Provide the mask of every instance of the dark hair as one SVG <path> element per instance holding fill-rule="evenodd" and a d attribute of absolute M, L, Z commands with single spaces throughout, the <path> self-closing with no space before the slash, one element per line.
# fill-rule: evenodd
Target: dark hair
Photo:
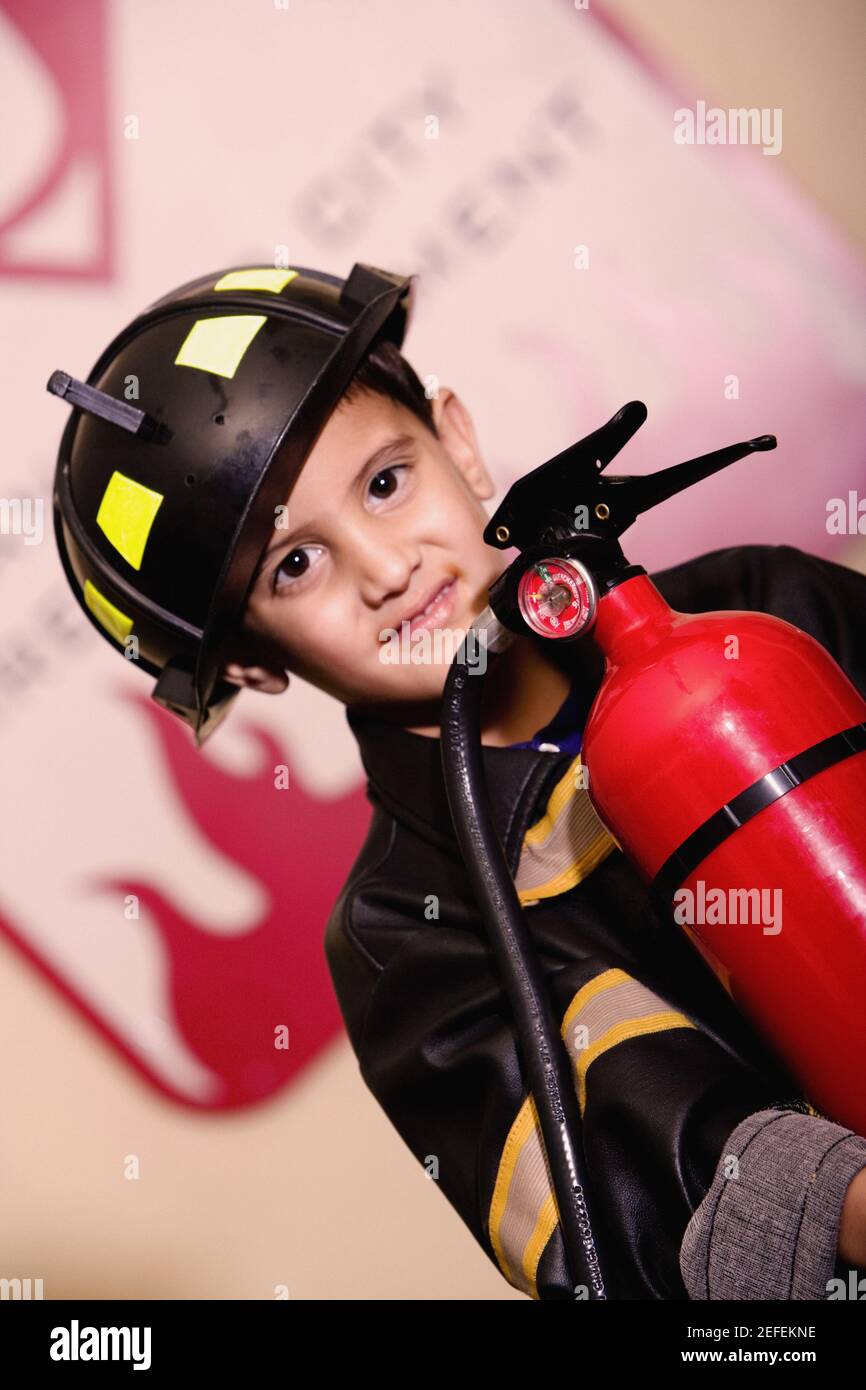
<path fill-rule="evenodd" d="M 377 339 L 363 357 L 350 382 L 340 399 L 339 404 L 351 401 L 364 392 L 380 394 L 405 406 L 438 438 L 431 405 L 420 380 L 411 365 L 390 339 Z"/>

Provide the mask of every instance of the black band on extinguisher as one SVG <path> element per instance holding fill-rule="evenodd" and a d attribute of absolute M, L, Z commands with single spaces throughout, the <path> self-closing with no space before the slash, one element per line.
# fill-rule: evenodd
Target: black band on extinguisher
<path fill-rule="evenodd" d="M 855 754 L 866 750 L 866 721 L 823 740 L 767 773 L 715 813 L 687 838 L 662 866 L 652 883 L 650 892 L 657 905 L 666 912 L 675 891 L 706 857 L 746 822 L 794 788 L 821 772 Z"/>

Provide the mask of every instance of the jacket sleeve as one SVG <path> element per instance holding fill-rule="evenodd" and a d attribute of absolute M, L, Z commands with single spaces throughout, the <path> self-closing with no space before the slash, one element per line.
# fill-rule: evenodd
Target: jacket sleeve
<path fill-rule="evenodd" d="M 709 1015 L 690 1009 L 690 1000 L 708 989 L 706 968 L 679 934 L 660 933 L 648 958 L 644 887 L 617 850 L 565 892 L 526 910 L 573 1070 L 580 1108 L 595 1237 L 610 1298 L 760 1297 L 750 1292 L 731 1295 L 739 1273 L 728 1235 L 718 1247 L 720 1213 L 732 1205 L 734 1188 L 720 1201 L 719 1175 L 729 1154 L 740 1157 L 740 1238 L 758 1259 L 764 1229 L 781 1223 L 780 1242 L 797 1257 L 790 1293 L 766 1292 L 765 1297 L 799 1297 L 825 1275 L 846 1184 L 861 1163 L 860 1141 L 815 1115 L 796 1113 L 798 1090 L 773 1064 L 719 985 Z M 404 872 L 413 859 L 405 828 L 391 821 L 375 871 L 343 903 L 346 941 L 376 940 L 375 978 L 353 1037 L 364 1080 L 415 1156 L 507 1280 L 535 1299 L 579 1298 L 569 1274 L 538 1122 L 506 1004 L 461 867 L 444 853 L 427 855 L 422 873 Z M 788 547 L 735 547 L 652 577 L 670 603 L 686 612 L 739 607 L 772 612 L 809 632 L 825 645 L 866 694 L 866 577 Z M 795 1201 L 811 1171 L 823 1173 L 797 1244 Z M 757 1287 L 773 1272 L 769 1264 L 751 1271 L 743 1289 Z M 766 1207 L 767 1191 L 779 1180 L 787 1195 L 771 1210 Z M 784 1167 L 789 1140 L 790 1115 L 799 1132 L 795 1155 Z M 701 1293 L 711 1248 L 711 1288 Z M 756 1236 L 747 1232 L 757 1213 Z"/>
<path fill-rule="evenodd" d="M 780 1108 L 759 1111 L 739 1124 L 727 1141 L 710 1188 L 690 1220 L 680 1250 L 680 1267 L 690 1298 L 697 1300 L 825 1300 L 833 1294 L 832 1280 L 842 1279 L 843 1296 L 847 1296 L 846 1268 L 837 1255 L 842 1204 L 850 1181 L 866 1164 L 866 1139 L 820 1116 Z"/>
<path fill-rule="evenodd" d="M 707 972 L 686 943 L 680 957 L 659 942 L 657 971 L 648 976 L 628 947 L 646 929 L 639 886 L 622 855 L 615 851 L 570 892 L 526 912 L 570 1059 L 580 1107 L 593 1225 L 608 1298 L 684 1300 L 688 1295 L 679 1264 L 680 1241 L 691 1216 L 707 1192 L 728 1136 L 748 1115 L 793 1099 L 790 1085 L 694 1022 L 688 1007 L 690 971 Z M 479 922 L 464 915 L 451 898 L 438 920 L 424 921 L 425 900 L 448 896 L 434 869 L 420 888 L 374 880 L 353 899 L 356 922 L 372 914 L 400 935 L 372 991 L 358 1053 L 363 1079 L 410 1149 L 507 1280 L 532 1298 L 564 1300 L 586 1296 L 574 1287 L 567 1263 L 537 1113 L 526 1082 L 519 1047 Z M 606 946 L 598 926 L 600 912 L 617 916 L 624 946 L 615 952 Z M 663 981 L 673 967 L 679 971 L 676 993 Z M 400 856 L 400 829 L 393 843 Z"/>

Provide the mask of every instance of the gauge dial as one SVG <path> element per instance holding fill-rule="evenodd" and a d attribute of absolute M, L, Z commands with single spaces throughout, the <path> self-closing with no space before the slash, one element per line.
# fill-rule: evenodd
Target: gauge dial
<path fill-rule="evenodd" d="M 596 586 L 589 571 L 577 561 L 552 558 L 536 562 L 527 569 L 519 581 L 518 602 L 523 618 L 531 629 L 540 635 L 555 639 L 574 638 L 586 631 L 595 620 L 598 598 Z"/>

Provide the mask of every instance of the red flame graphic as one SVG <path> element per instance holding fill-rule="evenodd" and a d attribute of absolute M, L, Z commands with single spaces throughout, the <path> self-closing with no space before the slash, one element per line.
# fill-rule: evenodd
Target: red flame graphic
<path fill-rule="evenodd" d="M 343 1026 L 323 952 L 324 925 L 366 833 L 371 811 L 360 788 L 334 800 L 319 800 L 301 786 L 281 745 L 262 728 L 248 722 L 244 728 L 261 746 L 261 762 L 252 776 L 243 777 L 224 772 L 195 748 L 189 731 L 146 696 L 120 692 L 148 720 L 161 756 L 182 804 L 217 850 L 255 876 L 269 892 L 269 908 L 255 927 L 233 935 L 218 934 L 183 915 L 156 886 L 128 874 L 84 879 L 87 885 L 119 895 L 136 894 L 149 919 L 156 923 L 169 965 L 169 1021 L 215 1081 L 206 1099 L 182 1093 L 151 1068 L 128 1041 L 72 987 L 8 920 L 0 920 L 0 928 L 152 1084 L 180 1104 L 206 1110 L 223 1110 L 262 1101 L 288 1085 Z M 282 763 L 289 767 L 289 788 L 275 787 L 275 768 Z M 279 1032 L 288 1029 L 288 1048 L 274 1045 Z"/>

